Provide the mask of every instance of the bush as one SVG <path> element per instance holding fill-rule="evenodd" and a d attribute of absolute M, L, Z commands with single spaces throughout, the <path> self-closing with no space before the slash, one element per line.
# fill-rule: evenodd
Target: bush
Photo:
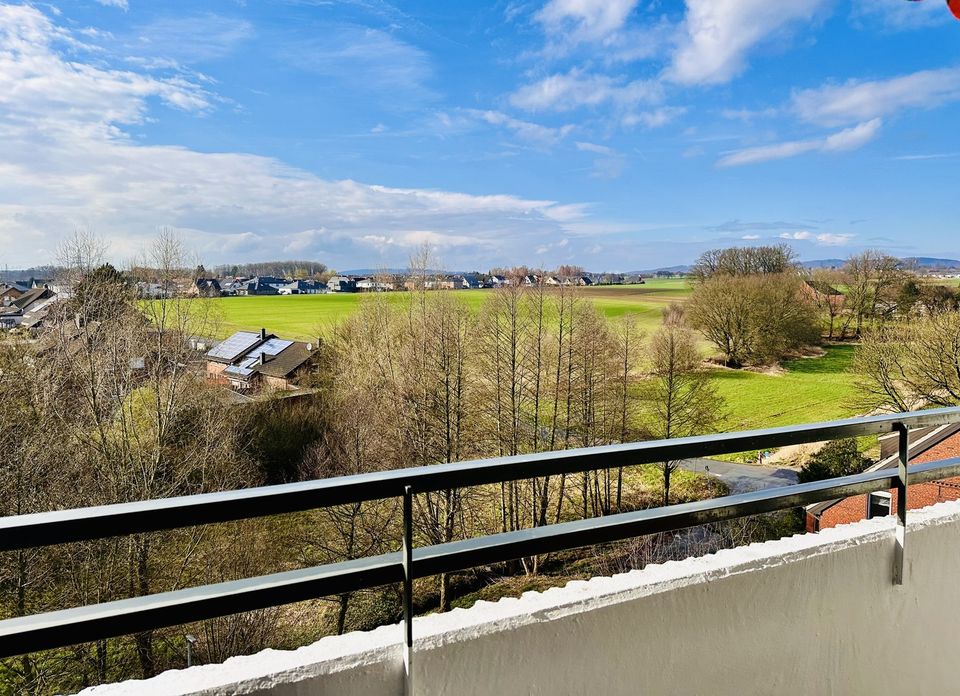
<path fill-rule="evenodd" d="M 799 482 L 803 483 L 862 473 L 872 462 L 860 453 L 856 440 L 853 437 L 829 442 L 811 458 L 801 469 L 799 475 Z"/>

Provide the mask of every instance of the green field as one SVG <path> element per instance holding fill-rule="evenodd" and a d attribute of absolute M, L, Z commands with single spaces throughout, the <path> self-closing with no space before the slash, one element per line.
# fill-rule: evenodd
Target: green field
<path fill-rule="evenodd" d="M 784 372 L 780 374 L 765 374 L 741 370 L 716 369 L 715 376 L 718 389 L 725 400 L 727 409 L 722 430 L 737 430 L 780 426 L 848 417 L 857 414 L 857 375 L 851 371 L 855 346 L 827 346 L 825 357 L 801 358 L 783 362 Z"/>
<path fill-rule="evenodd" d="M 724 431 L 786 425 L 845 417 L 856 414 L 856 376 L 851 374 L 854 346 L 833 346 L 826 348 L 826 356 L 785 361 L 782 373 L 774 374 L 716 368 L 714 374 L 720 394 L 725 398 L 727 411 L 720 427 Z M 217 335 L 224 337 L 238 330 L 258 330 L 262 327 L 280 336 L 308 341 L 357 309 L 370 296 L 359 294 L 308 295 L 219 298 L 205 301 L 214 303 L 219 317 Z M 632 313 L 638 318 L 639 326 L 649 335 L 660 323 L 663 309 L 671 303 L 685 300 L 692 290 L 684 279 L 653 279 L 642 285 L 589 287 L 581 289 L 582 297 L 591 301 L 607 317 L 616 317 Z M 478 307 L 496 291 L 489 290 L 452 291 L 472 307 Z M 381 296 L 392 302 L 404 302 L 410 294 L 397 292 Z"/>
<path fill-rule="evenodd" d="M 254 331 L 265 328 L 270 332 L 286 338 L 310 340 L 325 329 L 356 310 L 360 303 L 370 299 L 369 295 L 332 293 L 321 295 L 259 296 L 249 297 L 227 297 L 204 301 L 214 303 L 218 319 L 217 337 L 225 337 L 238 330 Z M 641 327 L 649 331 L 659 324 L 662 310 L 671 303 L 685 299 L 691 291 L 685 279 L 652 279 L 643 285 L 609 286 L 582 288 L 580 293 L 609 318 L 634 313 Z M 451 291 L 472 307 L 479 307 L 494 291 L 488 290 Z M 410 295 L 399 292 L 384 295 L 389 301 L 402 302 Z"/>

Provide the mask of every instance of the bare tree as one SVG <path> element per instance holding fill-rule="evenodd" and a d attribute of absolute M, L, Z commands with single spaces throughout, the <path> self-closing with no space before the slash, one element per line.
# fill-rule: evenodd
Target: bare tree
<path fill-rule="evenodd" d="M 709 380 L 708 373 L 704 370 L 694 334 L 687 328 L 676 323 L 666 323 L 653 335 L 650 345 L 651 372 L 647 385 L 648 390 L 649 418 L 648 427 L 653 438 L 664 439 L 701 434 L 714 426 L 721 417 L 722 400 Z M 678 466 L 678 461 L 668 461 L 661 464 L 663 476 L 663 505 L 669 504 L 671 474 Z"/>

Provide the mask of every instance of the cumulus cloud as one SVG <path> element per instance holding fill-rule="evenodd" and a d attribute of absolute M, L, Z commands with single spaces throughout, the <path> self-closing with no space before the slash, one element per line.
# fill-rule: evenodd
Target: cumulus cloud
<path fill-rule="evenodd" d="M 815 234 L 808 231 L 798 231 L 800 232 L 782 233 L 778 236 L 781 239 L 795 241 L 811 241 L 822 246 L 843 246 L 850 242 L 854 235 L 850 234 L 822 233 Z"/>
<path fill-rule="evenodd" d="M 594 107 L 607 104 L 622 107 L 630 107 L 642 102 L 653 103 L 662 100 L 662 87 L 657 81 L 640 79 L 629 81 L 622 78 L 599 74 L 588 74 L 574 69 L 567 73 L 555 74 L 520 88 L 510 96 L 511 105 L 530 111 L 566 111 L 585 106 Z"/>
<path fill-rule="evenodd" d="M 748 53 L 760 43 L 796 24 L 811 21 L 826 4 L 828 0 L 793 0 L 789 3 L 766 0 L 687 0 L 687 8 L 676 49 L 665 75 L 668 80 L 683 84 L 713 84 L 727 82 L 745 70 Z"/>
<path fill-rule="evenodd" d="M 810 152 L 828 152 L 849 151 L 861 147 L 874 138 L 882 125 L 882 119 L 876 118 L 821 138 L 780 142 L 768 145 L 752 147 L 734 151 L 726 154 L 718 162 L 719 167 L 737 166 L 787 158 Z"/>
<path fill-rule="evenodd" d="M 816 235 L 817 242 L 825 246 L 843 246 L 849 243 L 855 236 L 851 234 L 843 234 L 824 233 Z"/>
<path fill-rule="evenodd" d="M 934 70 L 925 70 L 884 80 L 866 81 L 851 80 L 845 83 L 798 91 L 793 94 L 791 102 L 792 110 L 803 120 L 830 126 L 842 125 L 889 115 L 911 108 L 925 109 L 932 108 L 951 102 L 960 101 L 960 68 L 946 68 Z"/>
<path fill-rule="evenodd" d="M 204 153 L 173 145 L 151 146 L 138 144 L 129 134 L 130 127 L 169 108 L 201 113 L 217 101 L 204 86 L 182 76 L 166 77 L 111 68 L 100 57 L 85 62 L 75 38 L 32 6 L 0 6 L 0 191 L 0 242 L 5 264 L 48 262 L 61 237 L 79 225 L 93 230 L 109 241 L 116 260 L 132 258 L 161 224 L 185 230 L 192 244 L 211 261 L 263 258 L 281 253 L 318 254 L 334 266 L 362 261 L 403 263 L 409 246 L 425 241 L 450 251 L 448 262 L 481 264 L 524 253 L 589 221 L 584 206 L 505 195 L 473 195 L 451 191 L 388 187 L 347 180 L 326 180 L 268 157 L 239 153 Z M 69 61 L 63 51 L 68 44 L 71 52 Z"/>

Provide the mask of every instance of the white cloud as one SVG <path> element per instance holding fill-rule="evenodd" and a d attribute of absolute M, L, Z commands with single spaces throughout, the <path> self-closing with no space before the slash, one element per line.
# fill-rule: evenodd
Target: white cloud
<path fill-rule="evenodd" d="M 128 10 L 128 0 L 97 0 L 95 1 L 104 6 L 113 7 L 120 8 L 118 9 Z"/>
<path fill-rule="evenodd" d="M 49 262 L 60 239 L 76 227 L 86 227 L 108 239 L 115 260 L 131 259 L 161 224 L 185 230 L 196 250 L 212 262 L 276 256 L 281 250 L 319 256 L 334 266 L 358 261 L 403 263 L 408 245 L 426 241 L 450 250 L 449 263 L 488 264 L 511 256 L 522 258 L 531 249 L 588 223 L 585 206 L 506 195 L 473 195 L 459 192 L 376 186 L 348 180 L 330 181 L 266 157 L 240 153 L 202 153 L 179 146 L 140 146 L 124 128 L 162 114 L 152 102 L 196 112 L 209 108 L 214 95 L 184 77 L 164 78 L 107 67 L 101 61 L 85 63 L 74 43 L 69 61 L 59 49 L 72 38 L 33 6 L 0 6 L 0 191 L 0 246 L 5 264 Z"/>
<path fill-rule="evenodd" d="M 854 26 L 869 27 L 878 26 L 889 31 L 897 31 L 923 28 L 945 24 L 951 22 L 950 13 L 944 9 L 942 2 L 904 2 L 904 0 L 854 0 L 851 15 Z"/>
<path fill-rule="evenodd" d="M 487 110 L 464 109 L 463 112 L 488 124 L 496 126 L 501 126 L 511 131 L 519 138 L 543 145 L 553 145 L 566 137 L 574 129 L 573 125 L 567 124 L 556 128 L 544 126 L 539 124 L 514 118 L 499 111 Z"/>
<path fill-rule="evenodd" d="M 779 238 L 783 239 L 800 241 L 807 240 L 811 239 L 812 235 L 809 231 L 798 231 L 794 232 L 784 232 L 779 235 Z"/>
<path fill-rule="evenodd" d="M 436 94 L 430 86 L 434 71 L 431 58 L 425 51 L 382 30 L 352 25 L 337 24 L 320 27 L 312 39 L 285 41 L 280 57 L 293 67 L 338 82 L 346 89 L 392 95 L 398 108 L 413 100 L 435 99 Z"/>
<path fill-rule="evenodd" d="M 575 142 L 576 147 L 579 151 L 591 153 L 599 156 L 594 160 L 592 177 L 604 179 L 614 179 L 620 176 L 626 167 L 626 159 L 623 154 L 607 146 L 589 142 Z"/>
<path fill-rule="evenodd" d="M 748 235 L 744 235 L 740 238 L 743 240 L 749 240 L 751 241 L 758 240 L 762 237 L 761 236 L 757 234 L 746 234 Z"/>
<path fill-rule="evenodd" d="M 725 154 L 717 163 L 720 167 L 737 166 L 787 158 L 810 152 L 832 152 L 853 150 L 861 147 L 875 137 L 882 124 L 882 119 L 876 118 L 822 138 L 784 142 L 742 149 Z"/>
<path fill-rule="evenodd" d="M 639 79 L 630 81 L 605 75 L 583 73 L 575 69 L 565 74 L 554 74 L 534 83 L 523 86 L 510 96 L 510 101 L 514 106 L 530 111 L 540 111 L 547 110 L 564 111 L 586 106 L 595 107 L 609 103 L 621 107 L 629 107 L 643 102 L 654 103 L 662 99 L 662 87 L 657 81 Z"/>
<path fill-rule="evenodd" d="M 131 57 L 152 60 L 158 64 L 163 61 L 188 64 L 222 58 L 234 52 L 237 47 L 255 35 L 253 25 L 246 20 L 207 12 L 178 16 L 159 17 L 146 24 L 137 26 L 130 34 L 117 35 L 118 50 L 125 50 Z"/>
<path fill-rule="evenodd" d="M 765 0 L 686 0 L 687 9 L 680 36 L 671 64 L 664 74 L 667 79 L 682 84 L 711 84 L 727 82 L 744 70 L 748 53 L 756 46 L 795 24 L 811 21 L 826 4 L 828 0 L 792 0 L 788 2 Z"/>
<path fill-rule="evenodd" d="M 823 151 L 848 151 L 858 149 L 874 138 L 882 124 L 882 120 L 877 117 L 871 120 L 843 130 L 826 137 L 822 147 Z"/>
<path fill-rule="evenodd" d="M 848 244 L 853 239 L 855 235 L 849 234 L 841 234 L 824 233 L 816 235 L 817 242 L 825 246 L 842 246 Z"/>
<path fill-rule="evenodd" d="M 631 127 L 638 124 L 641 124 L 648 128 L 658 128 L 664 126 L 686 113 L 687 109 L 684 107 L 675 107 L 668 106 L 658 108 L 654 110 L 628 114 L 621 120 L 625 127 Z"/>
<path fill-rule="evenodd" d="M 540 22 L 549 34 L 561 34 L 575 42 L 582 41 L 596 41 L 604 39 L 622 28 L 630 14 L 637 5 L 638 0 L 551 0 L 535 15 L 535 19 Z"/>
<path fill-rule="evenodd" d="M 868 81 L 851 80 L 841 85 L 830 85 L 814 89 L 801 90 L 792 95 L 791 108 L 802 120 L 827 125 L 842 125 L 888 115 L 910 108 L 932 108 L 943 104 L 960 100 L 960 68 L 946 68 L 935 70 L 926 70 L 884 80 Z"/>

